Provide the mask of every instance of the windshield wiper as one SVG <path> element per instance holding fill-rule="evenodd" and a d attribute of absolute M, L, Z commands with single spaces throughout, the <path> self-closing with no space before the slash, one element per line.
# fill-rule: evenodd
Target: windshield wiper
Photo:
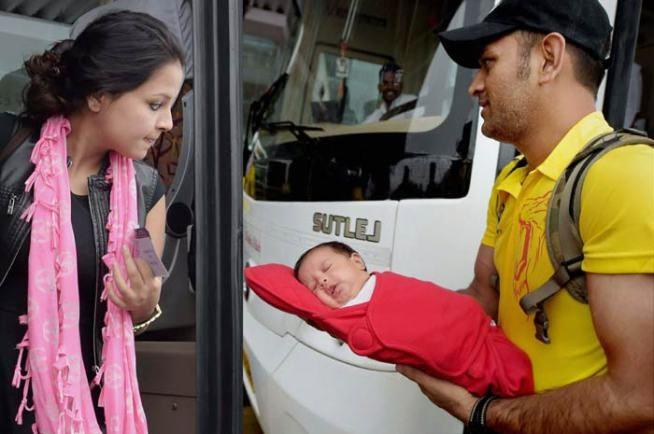
<path fill-rule="evenodd" d="M 245 168 L 251 152 L 250 147 L 250 140 L 254 133 L 260 129 L 262 123 L 270 114 L 270 110 L 283 90 L 288 80 L 289 74 L 285 72 L 279 76 L 261 96 L 250 104 L 245 131 L 243 147 L 243 167 Z"/>
<path fill-rule="evenodd" d="M 280 121 L 278 122 L 261 123 L 259 128 L 265 130 L 274 135 L 279 131 L 288 131 L 295 136 L 298 141 L 303 144 L 312 145 L 316 144 L 316 139 L 309 136 L 305 131 L 324 131 L 324 129 L 320 127 L 295 124 L 293 121 Z"/>
<path fill-rule="evenodd" d="M 246 127 L 246 143 L 247 145 L 249 135 L 254 133 L 260 128 L 261 124 L 269 115 L 269 109 L 274 104 L 284 88 L 288 80 L 288 74 L 285 72 L 279 76 L 261 96 L 250 104 L 248 119 Z"/>

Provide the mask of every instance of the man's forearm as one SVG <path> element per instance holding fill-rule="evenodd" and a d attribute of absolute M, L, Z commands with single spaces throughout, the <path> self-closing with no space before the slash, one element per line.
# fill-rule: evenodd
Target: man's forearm
<path fill-rule="evenodd" d="M 481 244 L 478 251 L 474 269 L 474 278 L 467 288 L 457 291 L 476 299 L 489 316 L 495 319 L 497 318 L 498 298 L 498 291 L 495 289 L 497 280 L 494 262 L 494 248 Z"/>
<path fill-rule="evenodd" d="M 497 319 L 498 300 L 498 296 L 494 289 L 490 288 L 490 286 L 485 290 L 479 286 L 481 286 L 480 282 L 476 279 L 468 286 L 470 287 L 458 290 L 457 292 L 464 294 L 476 299 L 488 315 L 493 319 Z"/>
<path fill-rule="evenodd" d="M 602 376 L 588 379 L 563 388 L 540 394 L 510 399 L 495 400 L 490 404 L 486 417 L 486 426 L 499 433 L 514 434 L 583 434 L 592 433 L 596 434 L 623 433 L 654 433 L 654 416 L 651 409 L 635 394 L 618 392 L 608 376 Z"/>

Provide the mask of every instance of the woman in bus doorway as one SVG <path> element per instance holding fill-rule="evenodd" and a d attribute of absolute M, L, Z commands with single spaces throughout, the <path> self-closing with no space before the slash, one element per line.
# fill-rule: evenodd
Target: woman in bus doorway
<path fill-rule="evenodd" d="M 143 225 L 149 230 L 159 256 L 163 248 L 165 213 L 164 189 L 155 171 L 140 161 L 162 132 L 172 128 L 171 109 L 183 82 L 183 53 L 175 39 L 162 22 L 146 14 L 123 11 L 102 16 L 87 27 L 76 39 L 59 42 L 51 49 L 24 62 L 30 81 L 24 93 L 25 111 L 16 118 L 13 138 L 0 144 L 0 251 L 0 433 L 144 433 L 148 431 L 136 381 L 134 332 L 143 330 L 160 312 L 158 305 L 162 279 L 155 277 L 146 262 L 133 256 L 134 229 Z"/>

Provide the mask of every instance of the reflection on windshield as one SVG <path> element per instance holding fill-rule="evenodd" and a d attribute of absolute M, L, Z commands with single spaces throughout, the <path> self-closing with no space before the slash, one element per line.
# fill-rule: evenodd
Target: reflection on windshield
<path fill-rule="evenodd" d="M 318 54 L 317 69 L 311 99 L 311 122 L 321 123 L 326 122 L 332 123 L 355 124 L 362 122 L 374 109 L 377 104 L 377 83 L 369 78 L 376 76 L 381 65 L 377 63 L 354 58 L 346 58 L 343 69 L 348 73 L 345 77 L 337 75 L 337 62 L 340 58 L 334 53 L 326 50 Z M 347 76 L 347 83 L 342 80 Z"/>
<path fill-rule="evenodd" d="M 306 1 L 303 18 L 303 39 L 298 41 L 298 58 L 289 71 L 289 84 L 278 101 L 270 110 L 270 121 L 290 121 L 301 124 L 322 123 L 351 125 L 434 115 L 446 117 L 451 106 L 457 68 L 443 50 L 436 50 L 438 43 L 434 32 L 462 26 L 465 12 L 465 3 L 459 7 L 458 2 L 442 1 L 412 0 L 394 3 L 393 7 L 383 10 L 375 0 L 361 0 L 354 2 Z M 398 87 L 400 91 L 393 91 L 393 85 Z"/>
<path fill-rule="evenodd" d="M 251 113 L 252 103 L 262 98 L 269 88 L 286 70 L 302 32 L 300 12 L 296 6 L 297 2 L 288 2 L 288 12 L 268 10 L 264 5 L 248 4 L 244 18 L 241 55 L 243 126 L 247 123 L 247 118 Z M 244 134 L 250 133 L 245 129 Z"/>
<path fill-rule="evenodd" d="M 374 0 L 359 0 L 354 8 L 352 2 L 306 1 L 303 13 L 304 36 L 298 42 L 298 59 L 288 71 L 288 81 L 275 102 L 271 104 L 266 122 L 289 122 L 302 128 L 303 138 L 288 132 L 258 131 L 256 145 L 262 151 L 250 160 L 246 174 L 246 192 L 258 200 L 332 201 L 462 197 L 467 194 L 472 164 L 473 120 L 477 111 L 466 91 L 473 71 L 457 67 L 439 47 L 435 32 L 475 22 L 489 9 L 492 1 L 406 0 L 383 9 Z M 305 126 L 320 126 L 323 131 L 310 131 Z"/>

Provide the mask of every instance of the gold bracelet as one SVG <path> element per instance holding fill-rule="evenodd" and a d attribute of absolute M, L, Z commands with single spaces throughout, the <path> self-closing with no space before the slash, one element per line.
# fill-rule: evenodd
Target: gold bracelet
<path fill-rule="evenodd" d="M 146 320 L 133 326 L 133 331 L 135 334 L 139 334 L 149 327 L 149 325 L 159 318 L 163 314 L 159 304 L 157 304 L 152 315 Z"/>

